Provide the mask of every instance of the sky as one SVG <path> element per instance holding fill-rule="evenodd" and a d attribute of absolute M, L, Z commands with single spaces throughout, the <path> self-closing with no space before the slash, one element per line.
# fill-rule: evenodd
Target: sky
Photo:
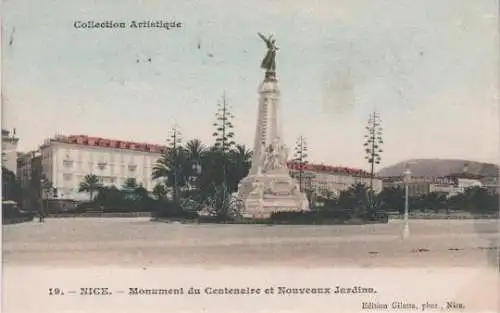
<path fill-rule="evenodd" d="M 363 150 L 365 127 L 373 109 L 380 113 L 384 139 L 381 167 L 412 158 L 457 158 L 499 163 L 499 72 L 498 0 L 309 0 L 258 0 L 239 2 L 226 0 L 170 1 L 110 0 L 106 1 L 74 0 L 3 0 L 2 66 L 3 128 L 16 128 L 21 151 L 36 149 L 46 138 L 59 134 L 79 134 L 160 144 L 164 144 L 174 126 L 180 130 L 184 141 L 197 137 L 207 144 L 212 143 L 213 122 L 218 103 L 225 92 L 233 113 L 237 141 L 252 148 L 258 105 L 258 88 L 264 74 L 259 65 L 267 49 L 256 33 L 274 34 L 278 46 L 277 67 L 281 98 L 284 143 L 292 150 L 298 136 L 305 136 L 309 150 L 309 162 L 368 168 Z M 75 29 L 74 21 L 125 21 L 160 20 L 182 22 L 180 29 Z"/>

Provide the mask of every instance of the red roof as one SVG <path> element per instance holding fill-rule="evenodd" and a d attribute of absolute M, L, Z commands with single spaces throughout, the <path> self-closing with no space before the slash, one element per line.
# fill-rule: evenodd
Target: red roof
<path fill-rule="evenodd" d="M 105 147 L 138 151 L 157 153 L 163 153 L 167 147 L 164 146 L 153 144 L 134 142 L 130 141 L 116 140 L 98 137 L 91 137 L 84 135 L 71 135 L 69 136 L 60 136 L 54 139 L 51 139 L 52 142 L 60 142 L 69 144 L 73 144 L 86 146 Z"/>

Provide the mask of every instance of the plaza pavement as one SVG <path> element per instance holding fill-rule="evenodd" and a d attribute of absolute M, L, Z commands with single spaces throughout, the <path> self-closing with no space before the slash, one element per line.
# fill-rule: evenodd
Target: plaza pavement
<path fill-rule="evenodd" d="M 351 266 L 372 267 L 389 266 L 393 267 L 424 266 L 485 266 L 494 261 L 496 238 L 498 238 L 497 220 L 410 220 L 410 238 L 404 242 L 401 238 L 402 221 L 394 221 L 387 224 L 348 226 L 296 226 L 181 224 L 170 224 L 159 222 L 152 222 L 147 218 L 74 218 L 50 219 L 43 223 L 34 222 L 3 226 L 3 238 L 4 264 L 44 265 L 56 262 L 65 266 L 96 265 L 159 265 L 252 266 L 285 266 Z"/>
<path fill-rule="evenodd" d="M 349 226 L 277 226 L 255 225 L 171 224 L 151 221 L 147 218 L 49 218 L 43 223 L 34 222 L 3 226 L 4 312 L 39 312 L 40 308 L 52 312 L 77 312 L 144 312 L 144 306 L 149 305 L 147 312 L 181 311 L 188 312 L 232 312 L 227 301 L 235 301 L 234 306 L 244 300 L 249 312 L 269 312 L 256 309 L 268 308 L 275 312 L 308 312 L 314 307 L 316 312 L 331 312 L 328 308 L 333 305 L 343 312 L 360 312 L 360 299 L 355 297 L 333 298 L 299 297 L 289 298 L 267 298 L 266 302 L 257 302 L 236 297 L 217 300 L 201 298 L 195 303 L 187 298 L 177 298 L 176 302 L 162 298 L 112 298 L 118 300 L 75 298 L 67 297 L 56 300 L 46 295 L 46 290 L 54 285 L 70 286 L 84 280 L 90 285 L 98 283 L 121 288 L 141 282 L 145 287 L 157 285 L 177 286 L 189 278 L 193 284 L 207 283 L 248 284 L 252 281 L 257 285 L 270 280 L 290 283 L 309 279 L 312 285 L 333 280 L 341 282 L 376 284 L 387 300 L 393 294 L 409 300 L 409 292 L 419 301 L 453 299 L 467 304 L 467 312 L 494 312 L 499 309 L 500 277 L 493 267 L 496 260 L 497 220 L 410 220 L 410 239 L 401 240 L 402 221 L 392 221 L 388 224 Z M 26 292 L 32 292 L 33 301 L 25 301 Z"/>

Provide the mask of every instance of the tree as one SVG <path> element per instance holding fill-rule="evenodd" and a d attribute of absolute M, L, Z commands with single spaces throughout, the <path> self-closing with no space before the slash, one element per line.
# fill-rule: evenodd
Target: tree
<path fill-rule="evenodd" d="M 199 198 L 199 201 L 206 201 L 211 194 L 215 192 L 217 186 L 221 186 L 224 185 L 224 173 L 221 168 L 223 163 L 227 161 L 223 152 L 219 149 L 212 145 L 206 152 L 200 163 L 202 169 L 201 174 L 197 178 L 197 194 Z"/>
<path fill-rule="evenodd" d="M 334 192 L 330 190 L 319 190 L 319 191 L 316 197 L 316 201 L 320 204 L 319 205 L 316 209 L 330 210 L 334 210 L 338 208 L 339 207 L 338 202 L 338 200 Z"/>
<path fill-rule="evenodd" d="M 31 168 L 30 173 L 30 177 L 25 187 L 27 196 L 27 204 L 30 208 L 30 210 L 36 208 L 42 204 L 42 181 L 44 176 L 42 172 L 41 161 L 41 156 L 34 158 L 32 162 L 34 164 Z"/>
<path fill-rule="evenodd" d="M 54 188 L 53 185 L 53 183 L 43 174 L 42 173 L 41 180 L 41 186 L 43 198 L 47 199 L 52 193 Z"/>
<path fill-rule="evenodd" d="M 219 151 L 222 155 L 222 176 L 224 184 L 222 185 L 227 186 L 227 172 L 228 168 L 227 155 L 230 150 L 235 146 L 234 135 L 233 129 L 234 127 L 232 120 L 234 116 L 230 111 L 230 106 L 227 101 L 225 93 L 224 93 L 222 101 L 218 103 L 218 107 L 213 125 L 215 129 L 213 136 L 215 140 L 214 148 Z"/>
<path fill-rule="evenodd" d="M 215 186 L 215 190 L 208 198 L 207 203 L 208 207 L 212 210 L 210 214 L 217 216 L 218 220 L 223 222 L 240 217 L 244 206 L 243 202 L 239 199 L 234 197 L 228 192 L 228 188 L 223 185 Z"/>
<path fill-rule="evenodd" d="M 191 139 L 186 143 L 185 147 L 186 153 L 187 151 L 188 159 L 192 162 L 200 162 L 206 152 L 206 146 L 198 139 Z"/>
<path fill-rule="evenodd" d="M 237 145 L 233 148 L 225 153 L 219 148 L 215 146 L 210 147 L 204 154 L 201 161 L 202 171 L 197 180 L 197 201 L 210 205 L 222 205 L 223 201 L 214 201 L 214 199 L 222 199 L 222 194 L 229 196 L 237 190 L 239 181 L 246 176 L 250 170 L 251 164 L 252 152 L 243 145 Z M 227 164 L 227 170 L 225 174 L 221 169 L 221 164 Z M 214 208 L 220 212 L 223 208 Z M 224 214 L 219 214 L 220 217 L 225 216 Z M 220 189 L 225 189 L 224 194 Z"/>
<path fill-rule="evenodd" d="M 52 194 L 54 189 L 53 184 L 44 174 L 41 174 L 40 184 L 41 192 L 41 196 L 40 201 L 41 199 L 40 208 L 41 209 L 40 216 L 40 220 L 43 220 L 43 215 L 44 217 L 47 213 L 48 209 L 48 200 L 51 195 Z"/>
<path fill-rule="evenodd" d="M 165 150 L 164 155 L 154 164 L 152 175 L 153 179 L 163 179 L 165 185 L 171 188 L 173 192 L 173 200 L 178 203 L 180 198 L 180 188 L 186 187 L 187 181 L 187 155 L 185 150 L 181 144 L 181 134 L 175 126 L 171 131 L 171 134 L 167 141 L 169 145 Z"/>
<path fill-rule="evenodd" d="M 414 205 L 411 206 L 418 209 L 422 211 L 426 211 L 431 210 L 435 212 L 435 213 L 439 213 L 440 210 L 444 209 L 448 212 L 450 208 L 447 204 L 446 194 L 435 192 L 431 192 L 422 195 L 415 199 L 413 199 Z"/>
<path fill-rule="evenodd" d="M 99 204 L 105 207 L 121 208 L 125 203 L 124 193 L 115 186 L 101 186 L 98 188 L 98 192 L 94 200 L 94 202 Z"/>
<path fill-rule="evenodd" d="M 349 187 L 348 189 L 341 192 L 338 201 L 339 206 L 346 211 L 350 211 L 353 217 L 362 217 L 366 216 L 366 211 L 370 208 L 369 195 L 369 189 L 363 184 L 358 183 Z"/>
<path fill-rule="evenodd" d="M 164 184 L 163 183 L 159 183 L 155 185 L 152 192 L 156 199 L 161 200 L 165 200 L 167 197 L 168 191 Z"/>
<path fill-rule="evenodd" d="M 304 137 L 300 135 L 296 141 L 296 142 L 294 150 L 294 157 L 293 161 L 299 164 L 299 174 L 298 172 L 299 179 L 299 185 L 300 191 L 303 191 L 303 174 L 305 166 L 308 162 L 307 160 L 308 156 L 307 152 L 308 150 L 306 141 Z"/>
<path fill-rule="evenodd" d="M 383 151 L 381 147 L 383 143 L 381 122 L 380 117 L 378 113 L 374 111 L 370 116 L 366 127 L 367 133 L 365 136 L 365 141 L 363 145 L 365 150 L 366 155 L 365 158 L 370 165 L 370 174 L 369 197 L 370 209 L 374 209 L 374 200 L 375 200 L 373 188 L 373 182 L 375 170 L 375 165 L 380 164 L 381 160 L 381 154 Z"/>
<path fill-rule="evenodd" d="M 143 210 L 148 208 L 150 203 L 151 198 L 150 198 L 148 190 L 142 185 L 144 184 L 139 184 L 134 190 L 134 198 L 137 203 L 141 205 Z"/>
<path fill-rule="evenodd" d="M 207 150 L 204 144 L 198 139 L 192 139 L 186 143 L 185 147 L 187 166 L 186 170 L 189 181 L 188 180 L 189 191 L 192 191 L 197 186 L 195 186 L 198 182 L 199 175 L 201 174 L 201 162 L 205 155 Z"/>
<path fill-rule="evenodd" d="M 251 166 L 252 155 L 252 151 L 246 148 L 245 145 L 236 145 L 229 153 L 229 162 L 228 183 L 228 187 L 231 192 L 236 191 L 239 183 L 243 178 L 247 176 Z"/>
<path fill-rule="evenodd" d="M 122 187 L 122 191 L 124 195 L 127 200 L 135 201 L 137 199 L 136 194 L 136 190 L 139 186 L 135 178 L 127 178 L 123 184 Z"/>
<path fill-rule="evenodd" d="M 19 203 L 22 197 L 23 193 L 22 187 L 20 181 L 16 177 L 15 173 L 2 166 L 2 200 L 10 200 L 15 201 Z"/>
<path fill-rule="evenodd" d="M 181 134 L 177 127 L 173 127 L 170 138 L 167 141 L 169 142 L 172 155 L 173 159 L 172 166 L 172 171 L 173 197 L 174 201 L 179 202 L 179 187 L 183 168 L 182 168 L 185 158 L 183 157 L 184 151 L 181 145 L 182 140 L 181 139 Z"/>
<path fill-rule="evenodd" d="M 137 182 L 135 178 L 127 178 L 123 184 L 123 187 L 121 187 L 125 190 L 128 190 L 132 191 L 136 189 L 139 185 L 138 186 Z"/>
<path fill-rule="evenodd" d="M 79 192 L 88 192 L 89 194 L 90 202 L 91 200 L 92 202 L 94 193 L 99 189 L 102 185 L 99 179 L 96 175 L 92 174 L 89 174 L 85 176 L 80 184 L 79 188 Z"/>
<path fill-rule="evenodd" d="M 398 211 L 402 214 L 404 213 L 404 208 L 405 196 L 403 188 L 399 187 L 391 186 L 393 187 L 384 188 L 376 197 L 377 207 L 381 210 L 392 212 Z"/>
<path fill-rule="evenodd" d="M 496 199 L 497 195 L 488 193 L 487 189 L 482 187 L 475 186 L 465 189 L 463 194 L 453 197 L 452 201 L 461 200 L 461 205 L 463 206 L 461 209 L 471 213 L 477 213 L 481 214 L 488 213 L 493 213 L 498 212 L 498 208 L 496 205 L 499 201 Z"/>
<path fill-rule="evenodd" d="M 149 192 L 144 187 L 142 183 L 138 184 L 135 178 L 127 178 L 122 187 L 122 192 L 127 203 L 130 209 L 135 209 L 139 208 L 141 211 L 148 210 L 151 204 L 151 200 L 152 200 L 149 196 Z"/>

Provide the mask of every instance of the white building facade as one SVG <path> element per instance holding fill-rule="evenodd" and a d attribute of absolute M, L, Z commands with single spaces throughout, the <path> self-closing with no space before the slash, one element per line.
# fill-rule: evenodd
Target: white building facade
<path fill-rule="evenodd" d="M 288 167 L 292 176 L 298 180 L 301 180 L 301 186 L 302 190 L 310 189 L 316 192 L 317 195 L 338 197 L 342 191 L 346 190 L 357 184 L 362 184 L 369 187 L 371 181 L 373 185 L 373 191 L 377 194 L 382 191 L 383 185 L 382 180 L 377 177 L 370 178 L 371 174 L 364 170 L 345 167 L 332 166 L 321 164 L 305 164 L 301 175 L 302 179 L 299 179 L 299 172 L 300 165 L 292 161 L 288 163 Z"/>
<path fill-rule="evenodd" d="M 89 194 L 79 191 L 79 187 L 85 176 L 91 174 L 96 175 L 104 186 L 115 186 L 120 189 L 127 179 L 132 178 L 136 180 L 137 184 L 142 184 L 149 192 L 154 188 L 152 176 L 153 167 L 164 152 L 165 147 L 158 145 L 107 139 L 82 135 L 72 135 L 70 136 L 59 136 L 48 140 L 40 147 L 42 171 L 57 190 L 58 198 L 62 199 L 83 200 L 89 200 Z"/>
<path fill-rule="evenodd" d="M 17 172 L 17 157 L 18 153 L 17 148 L 19 139 L 15 135 L 15 131 L 11 132 L 7 130 L 2 129 L 2 166 L 13 172 L 15 175 Z"/>
<path fill-rule="evenodd" d="M 23 187 L 28 187 L 32 178 L 33 171 L 40 170 L 41 166 L 41 156 L 40 151 L 36 150 L 37 151 L 31 151 L 26 153 L 22 153 L 18 156 L 17 163 L 17 176 L 20 180 Z"/>
<path fill-rule="evenodd" d="M 420 196 L 435 192 L 446 194 L 447 197 L 451 197 L 464 192 L 467 188 L 476 187 L 482 187 L 483 185 L 478 178 L 470 177 L 463 177 L 463 174 L 454 174 L 444 177 L 411 177 L 411 178 L 408 184 L 409 197 L 415 197 Z M 403 189 L 405 185 L 404 178 L 399 176 L 397 177 L 384 177 L 384 188 L 396 187 Z"/>

